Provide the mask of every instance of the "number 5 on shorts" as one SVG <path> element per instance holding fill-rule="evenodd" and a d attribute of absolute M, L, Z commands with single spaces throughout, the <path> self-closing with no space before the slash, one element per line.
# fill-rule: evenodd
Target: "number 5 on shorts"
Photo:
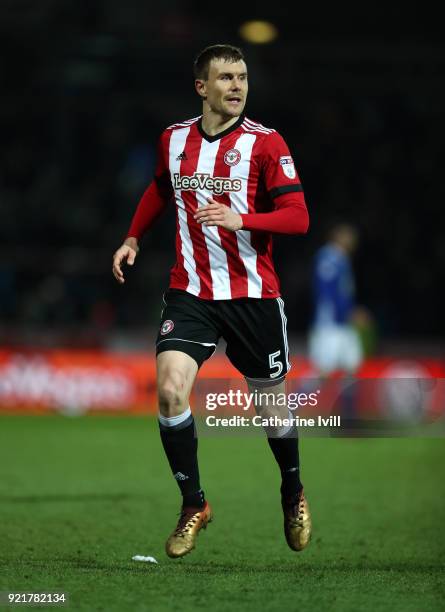
<path fill-rule="evenodd" d="M 271 375 L 270 373 L 271 378 L 275 378 L 279 376 L 283 370 L 283 363 L 277 359 L 280 356 L 281 350 L 269 354 L 269 366 L 271 370 Z M 272 370 L 276 369 L 276 371 Z"/>

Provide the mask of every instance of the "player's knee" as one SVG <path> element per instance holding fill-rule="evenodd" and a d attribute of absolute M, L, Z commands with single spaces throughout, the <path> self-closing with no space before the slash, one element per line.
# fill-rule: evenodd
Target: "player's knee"
<path fill-rule="evenodd" d="M 164 416 L 169 417 L 179 415 L 187 406 L 187 400 L 185 390 L 185 385 L 186 381 L 185 377 L 178 372 L 170 372 L 161 379 L 158 384 L 158 397 L 160 413 Z"/>

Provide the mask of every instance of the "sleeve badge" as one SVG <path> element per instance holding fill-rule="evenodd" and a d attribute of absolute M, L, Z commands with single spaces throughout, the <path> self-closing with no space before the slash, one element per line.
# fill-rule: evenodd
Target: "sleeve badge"
<path fill-rule="evenodd" d="M 279 162 L 285 176 L 290 179 L 295 179 L 296 177 L 296 171 L 295 166 L 293 160 L 291 156 L 282 156 L 279 158 Z"/>

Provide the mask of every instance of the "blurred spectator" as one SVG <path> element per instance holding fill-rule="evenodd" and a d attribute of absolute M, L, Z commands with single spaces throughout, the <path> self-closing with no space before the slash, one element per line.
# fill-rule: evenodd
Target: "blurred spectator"
<path fill-rule="evenodd" d="M 331 228 L 329 240 L 316 254 L 313 270 L 313 286 L 314 318 L 309 340 L 309 356 L 312 364 L 318 374 L 326 376 L 338 370 L 351 375 L 355 373 L 362 362 L 363 352 L 359 336 L 353 325 L 353 318 L 356 307 L 354 278 L 350 258 L 358 246 L 358 232 L 352 225 L 340 224 Z"/>

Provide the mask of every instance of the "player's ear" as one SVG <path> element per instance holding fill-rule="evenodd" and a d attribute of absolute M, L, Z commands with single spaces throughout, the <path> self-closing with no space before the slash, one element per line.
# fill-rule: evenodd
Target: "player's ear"
<path fill-rule="evenodd" d="M 197 79 L 195 81 L 195 88 L 198 94 L 201 98 L 206 99 L 207 97 L 205 80 Z"/>

